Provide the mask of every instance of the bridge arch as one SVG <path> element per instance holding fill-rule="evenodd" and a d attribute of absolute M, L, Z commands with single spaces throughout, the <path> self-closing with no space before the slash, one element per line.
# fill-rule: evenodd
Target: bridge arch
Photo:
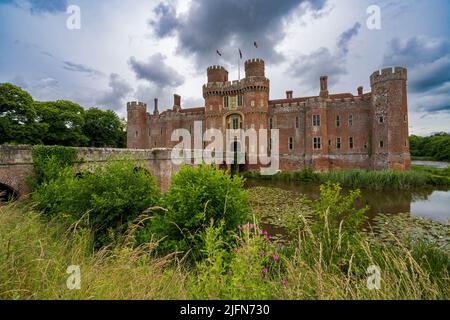
<path fill-rule="evenodd" d="M 3 202 L 7 202 L 12 201 L 18 198 L 19 195 L 17 190 L 16 190 L 10 186 L 0 182 L 0 203 Z"/>

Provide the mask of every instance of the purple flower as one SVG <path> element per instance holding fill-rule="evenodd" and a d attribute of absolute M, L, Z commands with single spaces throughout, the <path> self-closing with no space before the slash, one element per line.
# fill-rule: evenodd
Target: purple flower
<path fill-rule="evenodd" d="M 286 286 L 287 284 L 287 280 L 282 280 L 281 282 L 282 286 Z"/>
<path fill-rule="evenodd" d="M 261 251 L 260 249 L 259 254 L 261 257 L 265 255 L 265 253 L 262 249 Z"/>
<path fill-rule="evenodd" d="M 237 226 L 237 229 L 241 230 L 241 225 L 239 223 Z"/>
<path fill-rule="evenodd" d="M 263 269 L 260 271 L 264 274 L 267 273 L 267 270 L 264 266 Z"/>
<path fill-rule="evenodd" d="M 278 256 L 277 255 L 273 255 L 274 262 L 275 261 L 279 260 L 278 259 Z"/>
<path fill-rule="evenodd" d="M 254 227 L 254 225 L 253 224 L 249 224 L 249 229 L 253 229 Z"/>

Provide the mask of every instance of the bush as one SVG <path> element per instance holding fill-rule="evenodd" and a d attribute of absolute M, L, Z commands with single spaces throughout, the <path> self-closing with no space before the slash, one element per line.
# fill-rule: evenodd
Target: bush
<path fill-rule="evenodd" d="M 44 146 L 40 145 L 38 146 L 34 146 L 32 151 L 34 176 L 30 178 L 29 183 L 33 190 L 41 184 L 49 181 L 57 177 L 61 171 L 65 168 L 72 166 L 77 159 L 77 152 L 74 148 L 58 146 Z"/>
<path fill-rule="evenodd" d="M 220 235 L 223 224 L 215 228 L 212 223 L 206 230 L 204 239 L 205 243 L 205 259 L 197 263 L 197 274 L 191 278 L 190 287 L 194 299 L 219 299 L 232 300 L 245 299 L 250 300 L 273 299 L 277 297 L 277 291 L 283 288 L 283 265 L 274 242 L 270 241 L 267 233 L 254 224 L 247 224 L 242 226 L 236 236 L 237 244 L 235 250 L 230 250 Z"/>
<path fill-rule="evenodd" d="M 38 208 L 48 215 L 66 217 L 72 223 L 80 219 L 87 213 L 88 223 L 92 228 L 97 244 L 108 244 L 115 235 L 123 232 L 131 221 L 137 218 L 142 212 L 150 207 L 157 205 L 160 199 L 160 193 L 154 178 L 144 170 L 137 169 L 134 162 L 130 160 L 122 161 L 111 161 L 103 165 L 96 165 L 76 175 L 72 168 L 66 168 L 60 171 L 58 177 L 42 184 L 32 195 L 32 200 L 37 203 Z"/>
<path fill-rule="evenodd" d="M 231 237 L 226 233 L 245 220 L 249 212 L 249 207 L 247 194 L 244 189 L 244 180 L 237 176 L 232 177 L 226 172 L 207 165 L 201 165 L 197 167 L 184 166 L 173 178 L 170 189 L 164 196 L 163 205 L 168 211 L 161 213 L 156 213 L 146 229 L 140 233 L 140 242 L 147 242 L 153 234 L 160 238 L 166 237 L 161 244 L 162 251 L 171 251 L 175 250 L 186 252 L 190 250 L 194 259 L 199 259 L 204 245 L 202 236 L 211 219 L 217 222 L 223 221 L 224 225 L 222 235 L 226 242 L 231 241 Z"/>

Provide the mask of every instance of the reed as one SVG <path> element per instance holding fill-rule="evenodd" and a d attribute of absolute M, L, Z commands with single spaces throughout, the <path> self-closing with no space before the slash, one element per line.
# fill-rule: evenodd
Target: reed
<path fill-rule="evenodd" d="M 253 172 L 244 173 L 244 177 L 252 179 L 260 179 L 276 181 L 301 182 L 321 184 L 329 181 L 340 184 L 345 187 L 352 188 L 387 189 L 401 190 L 418 188 L 426 186 L 450 186 L 450 175 L 447 170 L 433 169 L 428 169 L 414 166 L 413 170 L 404 172 L 394 171 L 379 171 L 357 170 L 340 170 L 325 172 L 314 172 L 310 169 L 305 169 L 293 172 L 281 172 L 272 176 L 261 176 L 259 173 Z"/>

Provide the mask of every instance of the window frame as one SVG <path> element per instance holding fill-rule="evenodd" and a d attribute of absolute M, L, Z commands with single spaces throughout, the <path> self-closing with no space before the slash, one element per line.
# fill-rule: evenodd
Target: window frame
<path fill-rule="evenodd" d="M 320 115 L 317 114 L 312 116 L 312 126 L 315 127 L 320 127 L 321 125 L 321 119 Z"/>
<path fill-rule="evenodd" d="M 229 106 L 229 98 L 228 96 L 224 96 L 223 98 L 223 102 L 224 108 L 228 108 Z"/>
<path fill-rule="evenodd" d="M 322 148 L 321 137 L 313 137 L 313 150 L 321 150 Z"/>
<path fill-rule="evenodd" d="M 294 139 L 293 137 L 289 137 L 288 140 L 288 150 L 290 151 L 294 150 Z"/>

